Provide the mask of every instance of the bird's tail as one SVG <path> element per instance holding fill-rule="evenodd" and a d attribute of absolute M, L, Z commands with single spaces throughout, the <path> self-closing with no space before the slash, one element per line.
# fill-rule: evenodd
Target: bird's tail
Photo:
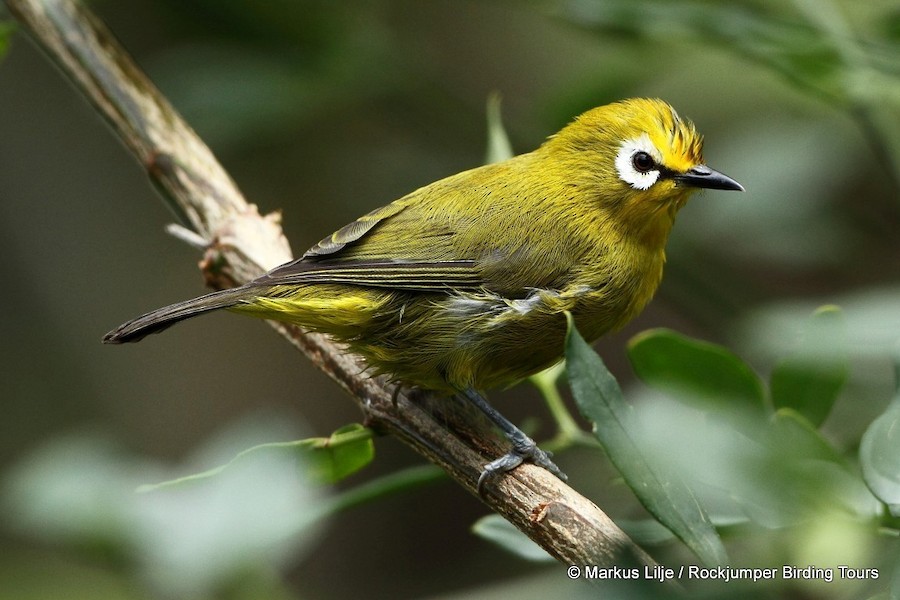
<path fill-rule="evenodd" d="M 189 318 L 212 311 L 237 305 L 258 295 L 258 290 L 252 290 L 245 286 L 234 288 L 214 292 L 189 300 L 163 307 L 124 323 L 104 336 L 102 342 L 112 344 L 135 342 L 139 341 L 147 335 L 160 332 L 176 323 Z"/>

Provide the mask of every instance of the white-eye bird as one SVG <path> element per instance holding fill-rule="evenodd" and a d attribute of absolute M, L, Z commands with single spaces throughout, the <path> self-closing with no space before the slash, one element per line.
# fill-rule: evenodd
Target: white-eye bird
<path fill-rule="evenodd" d="M 703 164 L 702 137 L 663 100 L 631 98 L 585 112 L 534 151 L 438 180 L 363 216 L 318 243 L 298 259 L 278 267 L 244 285 L 164 307 L 126 323 L 104 336 L 107 343 L 133 342 L 192 316 L 219 309 L 292 323 L 330 335 L 364 358 L 373 373 L 383 373 L 403 384 L 460 395 L 478 406 L 512 441 L 512 451 L 484 466 L 478 489 L 490 474 L 513 469 L 527 459 L 565 478 L 547 454 L 485 401 L 482 390 L 510 385 L 559 361 L 563 355 L 567 310 L 588 342 L 624 325 L 646 306 L 662 279 L 666 242 L 678 211 L 697 189 L 743 190 L 737 182 Z"/>

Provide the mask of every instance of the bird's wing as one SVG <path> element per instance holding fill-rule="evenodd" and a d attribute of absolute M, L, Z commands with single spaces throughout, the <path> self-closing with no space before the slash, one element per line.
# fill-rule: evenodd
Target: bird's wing
<path fill-rule="evenodd" d="M 401 261 L 378 261 L 356 260 L 323 263 L 302 258 L 276 268 L 252 283 L 259 285 L 282 285 L 328 283 L 384 288 L 408 291 L 447 291 L 451 289 L 476 289 L 482 286 L 482 278 L 473 260 L 423 262 Z"/>
<path fill-rule="evenodd" d="M 306 283 L 338 283 L 409 291 L 488 290 L 511 297 L 522 297 L 537 287 L 555 287 L 576 259 L 555 247 L 552 260 L 529 240 L 536 233 L 525 207 L 533 203 L 519 201 L 514 205 L 504 205 L 492 194 L 499 182 L 510 180 L 509 165 L 499 164 L 465 172 L 427 186 L 357 219 L 316 244 L 299 259 L 274 269 L 255 282 L 261 285 L 286 285 Z"/>
<path fill-rule="evenodd" d="M 449 223 L 443 226 L 433 224 L 428 232 L 412 231 L 413 222 L 408 219 L 393 221 L 393 217 L 404 211 L 414 199 L 404 198 L 360 217 L 319 242 L 298 259 L 275 268 L 254 283 L 261 285 L 282 285 L 324 283 L 333 283 L 414 291 L 446 291 L 450 289 L 477 289 L 485 283 L 475 257 L 458 255 L 437 240 L 451 238 Z M 367 235 L 377 227 L 387 226 L 390 222 L 389 235 L 394 241 L 393 245 L 384 242 L 384 235 Z"/>

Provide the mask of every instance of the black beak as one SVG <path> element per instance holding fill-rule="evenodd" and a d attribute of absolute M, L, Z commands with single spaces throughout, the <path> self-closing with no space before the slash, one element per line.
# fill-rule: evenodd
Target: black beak
<path fill-rule="evenodd" d="M 743 186 L 736 181 L 727 176 L 704 165 L 697 165 L 685 173 L 677 173 L 672 178 L 680 185 L 709 189 L 723 190 L 744 191 Z"/>

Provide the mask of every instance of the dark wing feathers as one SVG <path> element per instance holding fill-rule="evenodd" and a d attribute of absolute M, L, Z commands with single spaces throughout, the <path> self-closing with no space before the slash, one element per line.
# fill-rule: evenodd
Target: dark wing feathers
<path fill-rule="evenodd" d="M 459 289 L 476 289 L 482 285 L 482 278 L 473 261 L 469 260 L 434 262 L 356 261 L 325 263 L 301 259 L 276 268 L 252 283 L 265 286 L 322 283 L 334 283 L 414 291 L 445 291 L 450 288 Z"/>

